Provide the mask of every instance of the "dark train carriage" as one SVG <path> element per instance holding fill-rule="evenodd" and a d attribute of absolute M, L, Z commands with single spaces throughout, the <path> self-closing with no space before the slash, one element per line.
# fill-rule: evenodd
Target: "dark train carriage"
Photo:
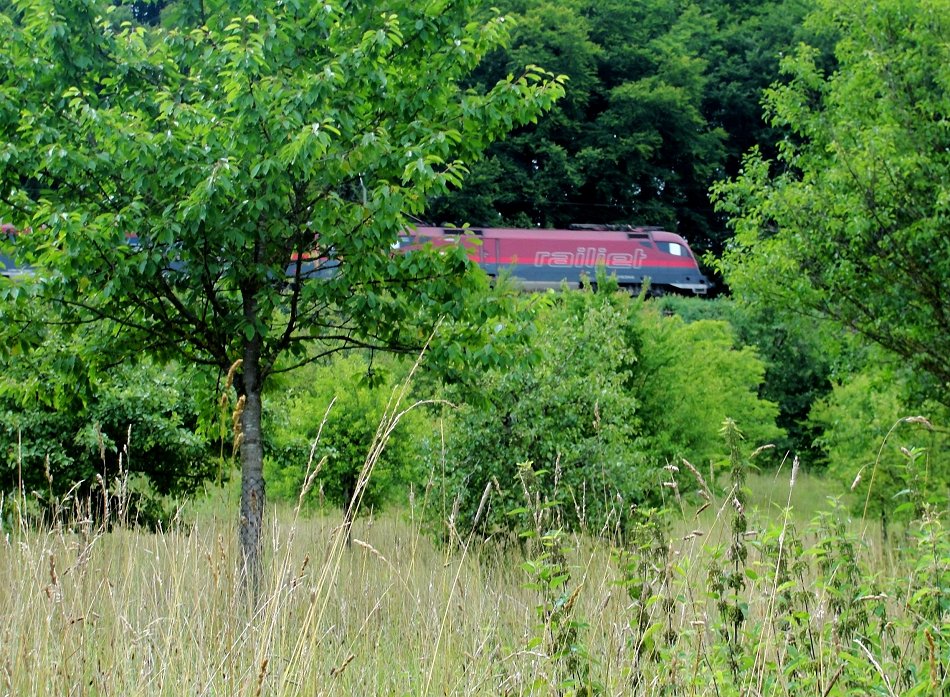
<path fill-rule="evenodd" d="M 7 224 L 0 224 L 0 276 L 6 276 L 11 277 L 26 273 L 29 273 L 29 268 L 18 264 L 14 258 L 14 244 L 16 240 L 17 231 L 14 226 Z"/>

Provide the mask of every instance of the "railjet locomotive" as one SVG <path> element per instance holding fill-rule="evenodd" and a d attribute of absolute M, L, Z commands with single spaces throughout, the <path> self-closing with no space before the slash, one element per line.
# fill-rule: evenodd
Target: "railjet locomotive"
<path fill-rule="evenodd" d="M 652 294 L 672 293 L 706 295 L 712 284 L 700 271 L 696 260 L 686 241 L 679 235 L 656 228 L 645 227 L 577 225 L 569 229 L 461 228 L 419 226 L 403 235 L 399 242 L 399 249 L 408 250 L 429 243 L 434 245 L 463 244 L 470 259 L 493 277 L 506 273 L 531 290 L 579 286 L 583 276 L 594 280 L 599 267 L 603 267 L 609 276 L 614 276 L 621 287 L 637 293 L 647 281 Z"/>

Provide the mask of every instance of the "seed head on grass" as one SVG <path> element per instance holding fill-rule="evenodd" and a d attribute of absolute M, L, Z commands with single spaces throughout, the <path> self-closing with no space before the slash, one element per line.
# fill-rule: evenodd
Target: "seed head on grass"
<path fill-rule="evenodd" d="M 687 469 L 693 476 L 699 485 L 699 494 L 705 501 L 709 502 L 713 499 L 709 488 L 704 478 L 700 473 L 689 461 L 682 457 L 682 462 Z"/>
<path fill-rule="evenodd" d="M 232 414 L 232 429 L 233 433 L 232 456 L 236 455 L 240 448 L 244 440 L 244 436 L 242 424 L 242 420 L 243 412 L 245 407 L 246 399 L 245 395 L 241 395 Z"/>
<path fill-rule="evenodd" d="M 256 686 L 255 697 L 260 697 L 262 693 L 263 682 L 267 674 L 269 659 L 265 657 L 261 663 Z"/>
<path fill-rule="evenodd" d="M 489 481 L 486 485 L 479 503 L 473 522 L 473 528 L 477 528 L 479 521 L 480 521 L 486 505 L 490 496 L 492 485 L 492 481 Z"/>
<path fill-rule="evenodd" d="M 336 667 L 331 670 L 331 677 L 334 678 L 339 677 L 345 670 L 350 663 L 355 659 L 355 655 L 351 653 L 344 660 L 340 665 Z"/>
<path fill-rule="evenodd" d="M 366 550 L 371 554 L 379 559 L 392 568 L 392 565 L 385 556 L 369 543 L 354 537 L 352 539 L 352 543 Z"/>
<path fill-rule="evenodd" d="M 863 467 L 859 469 L 850 486 L 850 491 L 855 491 L 862 479 L 862 473 L 865 468 Z"/>

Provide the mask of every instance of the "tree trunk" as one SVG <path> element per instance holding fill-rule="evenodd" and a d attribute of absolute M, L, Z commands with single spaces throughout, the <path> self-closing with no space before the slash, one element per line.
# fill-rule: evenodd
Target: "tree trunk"
<path fill-rule="evenodd" d="M 261 436 L 262 401 L 262 382 L 260 378 L 260 340 L 256 337 L 246 344 L 242 373 L 243 390 L 245 402 L 241 417 L 242 435 L 240 450 L 242 473 L 242 482 L 240 512 L 240 536 L 243 578 L 246 588 L 255 599 L 258 594 L 263 572 L 262 547 L 263 513 L 265 501 L 265 486 L 263 472 L 263 452 Z"/>

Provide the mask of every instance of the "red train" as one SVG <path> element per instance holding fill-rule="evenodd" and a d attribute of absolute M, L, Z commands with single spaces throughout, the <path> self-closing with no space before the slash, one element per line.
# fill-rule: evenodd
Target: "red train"
<path fill-rule="evenodd" d="M 712 284 L 700 271 L 696 260 L 686 241 L 681 236 L 656 228 L 642 227 L 578 225 L 568 229 L 456 228 L 420 226 L 400 238 L 399 249 L 409 249 L 427 243 L 436 245 L 463 244 L 468 251 L 469 258 L 493 277 L 506 272 L 529 289 L 560 288 L 563 284 L 576 289 L 584 275 L 593 280 L 600 265 L 624 288 L 637 292 L 648 279 L 651 294 L 669 293 L 705 295 Z"/>
<path fill-rule="evenodd" d="M 457 228 L 421 226 L 408 230 L 399 239 L 398 248 L 407 252 L 427 243 L 435 245 L 464 244 L 470 259 L 493 277 L 505 272 L 531 290 L 579 286 L 583 275 L 593 280 L 601 266 L 626 289 L 637 293 L 648 279 L 651 293 L 706 294 L 712 285 L 700 271 L 695 258 L 685 240 L 678 235 L 657 228 L 580 225 L 569 229 Z M 335 274 L 334 262 L 308 260 L 303 272 L 308 278 Z M 30 272 L 29 268 L 18 268 L 12 258 L 0 255 L 0 275 L 10 276 Z M 2 234 L 12 240 L 16 231 L 10 226 L 2 225 Z M 296 269 L 290 265 L 287 274 L 292 275 Z"/>

